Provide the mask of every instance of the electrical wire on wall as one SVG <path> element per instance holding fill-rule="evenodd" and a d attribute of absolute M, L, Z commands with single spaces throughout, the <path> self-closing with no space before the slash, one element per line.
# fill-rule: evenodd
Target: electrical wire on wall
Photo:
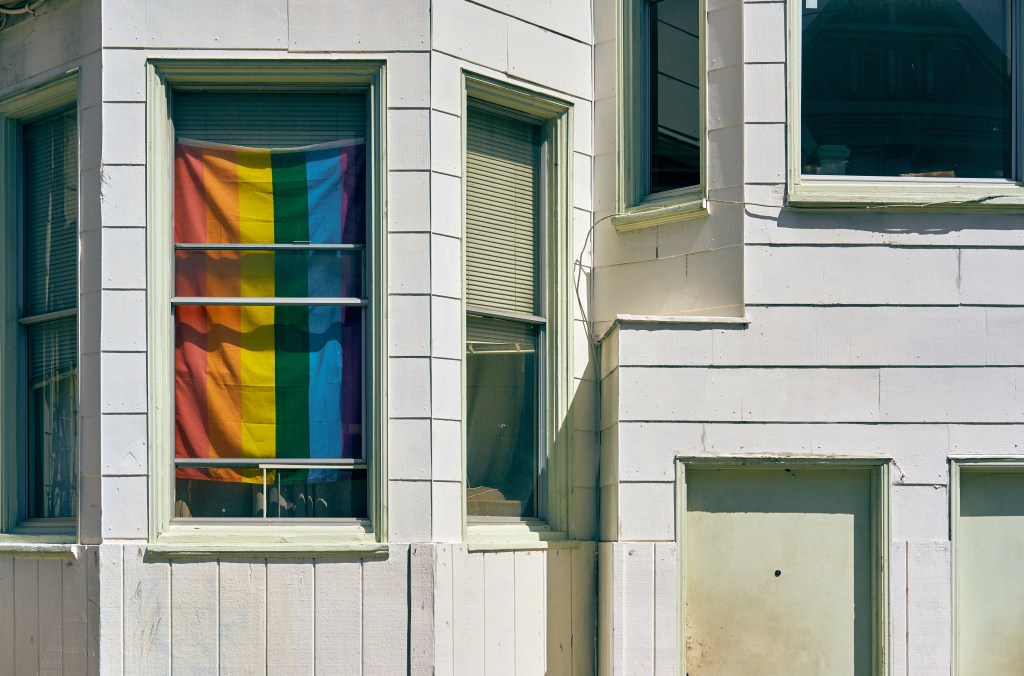
<path fill-rule="evenodd" d="M 3 30 L 7 22 L 7 17 L 12 15 L 31 14 L 43 4 L 47 0 L 18 0 L 13 2 L 9 0 L 0 0 L 0 30 Z"/>

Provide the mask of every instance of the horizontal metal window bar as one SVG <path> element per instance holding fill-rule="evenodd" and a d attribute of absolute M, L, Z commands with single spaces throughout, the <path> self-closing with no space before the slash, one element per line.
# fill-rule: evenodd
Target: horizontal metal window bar
<path fill-rule="evenodd" d="M 366 246 L 362 244 L 337 244 L 283 243 L 275 244 L 269 243 L 267 244 L 174 244 L 175 250 L 189 251 L 193 250 L 200 251 L 209 250 L 213 251 L 224 250 L 231 251 L 235 250 L 244 251 L 278 250 L 305 251 L 309 250 L 344 251 L 360 251 Z"/>
<path fill-rule="evenodd" d="M 366 467 L 366 461 L 361 459 L 343 458 L 276 458 L 263 460 L 250 458 L 175 458 L 175 466 L 180 467 L 207 468 L 236 468 L 269 469 L 337 468 L 342 469 L 357 469 Z"/>
<path fill-rule="evenodd" d="M 530 324 L 535 325 L 544 325 L 548 322 L 544 317 L 478 308 L 476 307 L 467 307 L 466 311 L 468 315 L 484 318 L 491 318 Z"/>
<path fill-rule="evenodd" d="M 76 307 L 24 317 L 18 320 L 20 325 L 27 326 L 76 316 L 78 311 Z"/>
<path fill-rule="evenodd" d="M 361 307 L 369 305 L 369 300 L 356 298 L 329 298 L 307 297 L 289 298 L 275 297 L 174 297 L 171 300 L 172 305 L 240 306 L 356 306 Z"/>

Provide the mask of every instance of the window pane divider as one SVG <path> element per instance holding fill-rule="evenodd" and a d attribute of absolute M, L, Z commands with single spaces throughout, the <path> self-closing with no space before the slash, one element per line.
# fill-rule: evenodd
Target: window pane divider
<path fill-rule="evenodd" d="M 240 306 L 326 306 L 365 307 L 369 305 L 369 301 L 365 299 L 350 297 L 329 298 L 323 297 L 297 297 L 293 298 L 277 297 L 173 297 L 171 301 L 172 305 Z"/>
<path fill-rule="evenodd" d="M 34 315 L 24 317 L 18 320 L 19 324 L 23 326 L 29 326 L 46 322 L 77 316 L 77 307 L 73 307 L 60 310 Z"/>
<path fill-rule="evenodd" d="M 213 250 L 244 251 L 253 250 L 257 251 L 270 250 L 296 250 L 300 251 L 315 250 L 340 251 L 362 251 L 366 246 L 362 244 L 314 244 L 307 242 L 294 242 L 296 243 L 238 244 L 212 244 L 202 243 L 174 244 L 175 250 L 195 250 L 200 251 Z"/>
<path fill-rule="evenodd" d="M 548 322 L 544 317 L 532 315 L 527 315 L 509 312 L 473 307 L 466 307 L 467 315 L 485 318 L 501 319 L 536 325 L 544 325 Z"/>
<path fill-rule="evenodd" d="M 235 467 L 240 468 L 269 469 L 311 469 L 327 467 L 335 467 L 347 469 L 357 469 L 366 468 L 366 461 L 362 459 L 344 458 L 269 458 L 265 459 L 253 458 L 174 458 L 175 467 L 208 468 Z"/>

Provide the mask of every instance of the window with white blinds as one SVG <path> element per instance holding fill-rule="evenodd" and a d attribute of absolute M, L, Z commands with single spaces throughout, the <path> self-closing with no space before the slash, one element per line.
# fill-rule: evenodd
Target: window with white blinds
<path fill-rule="evenodd" d="M 542 388 L 544 373 L 543 348 L 546 325 L 541 270 L 544 239 L 541 235 L 541 165 L 543 126 L 510 111 L 471 101 L 467 112 L 465 235 L 466 266 L 467 512 L 470 517 L 517 519 L 541 517 L 539 470 Z"/>
<path fill-rule="evenodd" d="M 21 520 L 71 518 L 76 514 L 77 490 L 77 389 L 78 357 L 77 340 L 78 250 L 77 137 L 76 110 L 70 109 L 21 126 L 23 179 L 22 230 L 23 272 L 21 280 L 22 310 L 19 318 L 28 365 L 23 393 L 27 414 L 27 446 L 22 474 L 25 482 L 20 508 Z"/>

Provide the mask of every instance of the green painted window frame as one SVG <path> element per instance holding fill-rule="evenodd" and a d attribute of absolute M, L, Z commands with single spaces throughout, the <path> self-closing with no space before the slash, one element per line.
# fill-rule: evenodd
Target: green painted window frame
<path fill-rule="evenodd" d="M 951 673 L 955 676 L 959 673 L 959 630 L 958 575 L 959 521 L 961 509 L 961 475 L 966 472 L 984 472 L 1002 474 L 1024 474 L 1024 456 L 1008 456 L 950 456 L 949 461 L 949 488 L 950 520 L 949 527 L 951 550 Z"/>
<path fill-rule="evenodd" d="M 699 36 L 700 116 L 700 163 L 701 181 L 699 185 L 655 194 L 647 193 L 647 144 L 645 140 L 648 132 L 646 59 L 644 55 L 646 10 L 651 0 L 620 0 L 618 7 L 618 62 L 619 66 L 617 120 L 617 213 L 610 219 L 617 231 L 629 231 L 707 215 L 707 140 L 707 41 L 706 0 L 699 0 L 698 9 L 701 31 Z"/>
<path fill-rule="evenodd" d="M 19 396 L 24 377 L 19 357 L 22 329 L 18 323 L 19 256 L 18 245 L 22 180 L 20 126 L 66 108 L 77 106 L 79 81 L 78 69 L 74 69 L 58 77 L 0 100 L 0 201 L 0 336 L 0 412 L 5 420 L 18 420 Z M 19 522 L 20 498 L 24 491 L 23 474 L 19 467 L 19 457 L 26 442 L 19 433 L 19 424 L 0 425 L 0 554 L 39 557 L 75 557 L 79 515 L 70 519 L 40 520 L 29 523 Z"/>
<path fill-rule="evenodd" d="M 751 467 L 791 466 L 869 470 L 872 474 L 872 502 L 874 517 L 872 524 L 871 552 L 873 561 L 872 574 L 872 608 L 873 676 L 885 676 L 891 669 L 890 620 L 891 511 L 890 507 L 891 459 L 835 456 L 825 457 L 796 456 L 792 457 L 688 456 L 677 456 L 675 473 L 676 497 L 675 529 L 677 550 L 677 590 L 676 601 L 677 627 L 685 627 L 686 554 L 685 545 L 685 529 L 687 508 L 686 471 L 688 467 L 720 469 Z M 684 673 L 686 654 L 686 631 L 679 630 L 677 638 L 677 660 L 679 673 Z"/>
<path fill-rule="evenodd" d="M 787 137 L 786 206 L 795 208 L 840 209 L 884 208 L 898 210 L 925 211 L 970 211 L 1017 212 L 1024 210 L 1024 132 L 1019 131 L 1024 124 L 1024 47 L 1021 43 L 1024 32 L 1018 25 L 1013 37 L 1017 52 L 1013 59 L 1015 86 L 1014 125 L 1017 129 L 1015 181 L 952 179 L 940 180 L 863 177 L 840 180 L 802 175 L 800 164 L 801 144 L 802 2 L 786 2 L 787 50 Z M 1024 0 L 1014 0 L 1017 19 L 1024 11 Z"/>
<path fill-rule="evenodd" d="M 157 555 L 282 556 L 323 553 L 385 556 L 388 550 L 387 486 L 387 267 L 385 208 L 387 164 L 386 149 L 386 63 L 378 60 L 188 60 L 156 59 L 147 62 L 147 303 L 149 487 L 149 551 Z M 371 441 L 367 446 L 369 519 L 350 523 L 302 523 L 279 525 L 225 522 L 199 525 L 173 521 L 173 430 L 169 402 L 173 394 L 173 359 L 171 354 L 172 207 L 173 128 L 168 98 L 175 87 L 229 91 L 272 89 L 300 91 L 355 89 L 368 91 L 367 149 L 370 222 L 367 228 L 371 268 L 369 321 L 371 338 L 366 347 L 366 374 L 371 384 L 367 412 Z"/>
<path fill-rule="evenodd" d="M 569 540 L 571 495 L 571 459 L 572 437 L 570 409 L 572 398 L 572 307 L 571 303 L 572 157 L 573 107 L 570 103 L 552 96 L 463 70 L 462 141 L 462 167 L 466 166 L 467 111 L 471 99 L 535 119 L 543 125 L 542 179 L 546 201 L 541 207 L 546 228 L 545 265 L 539 270 L 546 283 L 547 328 L 544 339 L 546 362 L 543 385 L 546 403 L 542 421 L 546 464 L 539 478 L 538 490 L 543 492 L 545 510 L 539 519 L 512 521 L 471 521 L 466 513 L 466 451 L 467 447 L 466 364 L 462 364 L 462 408 L 463 538 L 472 550 L 538 549 L 576 544 Z M 462 309 L 461 344 L 465 346 L 466 288 L 466 267 L 462 265 Z M 466 181 L 463 173 L 462 190 L 462 215 L 466 215 Z M 463 239 L 463 261 L 465 257 L 465 243 Z"/>

